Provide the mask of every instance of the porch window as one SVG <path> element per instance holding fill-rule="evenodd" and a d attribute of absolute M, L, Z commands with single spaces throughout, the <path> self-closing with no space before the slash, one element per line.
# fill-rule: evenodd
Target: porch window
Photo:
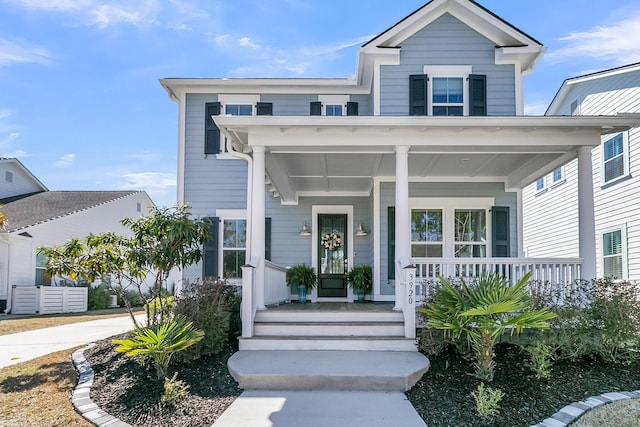
<path fill-rule="evenodd" d="M 223 220 L 223 278 L 241 278 L 241 266 L 245 265 L 246 245 L 246 220 L 243 219 Z"/>
<path fill-rule="evenodd" d="M 562 168 L 558 168 L 553 171 L 552 178 L 553 183 L 557 183 L 563 180 L 563 170 Z"/>
<path fill-rule="evenodd" d="M 626 132 L 624 133 L 620 133 L 606 141 L 602 146 L 602 175 L 604 183 L 608 183 L 628 175 L 628 136 Z"/>
<path fill-rule="evenodd" d="M 545 177 L 540 177 L 542 178 L 537 179 L 536 184 L 536 191 L 539 192 L 543 191 L 545 188 Z"/>
<path fill-rule="evenodd" d="M 328 116 L 342 116 L 343 114 L 343 105 L 325 105 L 325 115 Z"/>
<path fill-rule="evenodd" d="M 253 113 L 253 106 L 250 104 L 226 104 L 225 107 L 225 114 L 229 115 L 240 116 L 251 116 Z"/>
<path fill-rule="evenodd" d="M 460 210 L 456 209 L 454 216 L 455 248 L 454 257 L 474 258 L 487 256 L 487 217 L 486 210 Z"/>
<path fill-rule="evenodd" d="M 615 230 L 613 231 L 602 233 L 602 257 L 603 275 L 606 277 L 611 277 L 615 279 L 623 279 L 625 275 L 624 268 L 624 243 L 625 238 L 623 230 Z"/>
<path fill-rule="evenodd" d="M 412 257 L 443 257 L 443 215 L 442 210 L 413 209 L 411 215 L 411 247 Z"/>

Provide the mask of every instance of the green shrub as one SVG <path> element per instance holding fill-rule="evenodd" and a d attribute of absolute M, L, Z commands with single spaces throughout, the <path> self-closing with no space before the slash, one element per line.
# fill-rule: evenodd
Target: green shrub
<path fill-rule="evenodd" d="M 193 322 L 194 326 L 204 331 L 204 339 L 185 352 L 179 355 L 176 360 L 187 361 L 198 359 L 202 357 L 219 353 L 231 342 L 236 342 L 241 328 L 239 318 L 240 297 L 236 294 L 236 287 L 229 285 L 225 280 L 210 278 L 201 282 L 185 283 L 175 305 L 175 315 L 180 315 Z"/>
<path fill-rule="evenodd" d="M 636 284 L 624 281 L 615 281 L 609 278 L 586 281 L 578 281 L 569 295 L 564 295 L 560 298 L 552 294 L 536 295 L 537 301 L 542 304 L 555 300 L 556 305 L 551 308 L 558 315 L 551 323 L 551 328 L 542 336 L 534 336 L 534 340 L 542 341 L 549 345 L 557 358 L 574 360 L 587 357 L 592 358 L 599 358 L 607 362 L 626 363 L 640 358 L 640 308 L 639 289 Z"/>
<path fill-rule="evenodd" d="M 111 302 L 111 293 L 105 289 L 102 285 L 96 287 L 88 286 L 88 310 L 97 310 L 104 309 L 108 308 Z"/>
<path fill-rule="evenodd" d="M 188 321 L 182 316 L 177 315 L 173 320 L 163 323 L 156 327 L 148 327 L 136 329 L 133 331 L 130 338 L 122 340 L 112 340 L 112 342 L 118 346 L 114 349 L 118 352 L 124 352 L 126 356 L 141 356 L 140 363 L 144 363 L 147 358 L 151 358 L 154 362 L 156 369 L 157 378 L 162 379 L 166 378 L 169 364 L 173 355 L 186 349 L 203 339 L 203 332 L 194 327 L 191 322 Z"/>
<path fill-rule="evenodd" d="M 500 402 L 505 394 L 501 390 L 485 387 L 484 383 L 480 383 L 475 391 L 471 393 L 471 395 L 475 401 L 478 414 L 485 417 L 490 417 L 499 415 Z"/>
<path fill-rule="evenodd" d="M 161 404 L 171 404 L 183 399 L 187 397 L 189 393 L 190 386 L 183 381 L 177 379 L 177 372 L 170 378 L 165 378 L 163 387 L 164 391 L 161 400 Z"/>
<path fill-rule="evenodd" d="M 168 296 L 166 297 L 158 297 L 147 302 L 144 307 L 147 317 L 148 325 L 158 325 L 166 322 L 172 319 L 174 307 L 174 296 Z"/>
<path fill-rule="evenodd" d="M 530 368 L 534 371 L 538 379 L 549 378 L 551 374 L 551 368 L 553 357 L 552 348 L 546 343 L 542 341 L 539 341 L 534 344 L 526 346 L 522 349 L 528 354 L 530 360 L 529 363 Z"/>
<path fill-rule="evenodd" d="M 135 290 L 126 290 L 118 293 L 118 303 L 121 307 L 126 305 L 124 300 L 126 300 L 130 307 L 142 307 L 147 303 L 143 296 L 141 296 L 139 292 Z"/>

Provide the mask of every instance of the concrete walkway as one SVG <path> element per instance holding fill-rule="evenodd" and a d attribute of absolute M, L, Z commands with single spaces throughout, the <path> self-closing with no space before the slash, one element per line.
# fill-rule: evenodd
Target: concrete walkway
<path fill-rule="evenodd" d="M 82 322 L 18 333 L 0 336 L 0 368 L 26 361 L 51 353 L 82 345 L 111 336 L 129 331 L 133 328 L 133 323 L 130 317 L 126 315 L 121 317 Z M 136 320 L 143 321 L 146 315 L 137 315 Z"/>
<path fill-rule="evenodd" d="M 426 427 L 426 425 L 402 392 L 366 392 L 344 391 L 245 391 L 221 416 L 212 427 L 300 427 Z"/>

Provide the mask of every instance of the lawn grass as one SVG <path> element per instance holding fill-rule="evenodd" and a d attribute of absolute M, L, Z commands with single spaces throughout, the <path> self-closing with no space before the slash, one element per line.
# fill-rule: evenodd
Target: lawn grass
<path fill-rule="evenodd" d="M 51 314 L 52 315 L 11 315 L 4 317 L 0 317 L 0 336 L 55 326 L 63 325 L 80 322 L 110 318 L 128 315 L 127 308 L 116 308 L 114 309 L 94 310 L 81 313 Z M 135 310 L 142 311 L 142 307 Z"/>
<path fill-rule="evenodd" d="M 591 410 L 569 426 L 573 427 L 591 427 L 595 426 L 602 427 L 637 427 L 640 423 L 640 399 L 626 400 L 614 402 Z"/>
<path fill-rule="evenodd" d="M 0 369 L 0 427 L 12 427 L 16 426 L 29 427 L 88 427 L 92 425 L 75 412 L 70 402 L 70 397 L 77 382 L 77 373 L 71 361 L 70 355 L 76 349 L 68 349 L 25 362 Z"/>

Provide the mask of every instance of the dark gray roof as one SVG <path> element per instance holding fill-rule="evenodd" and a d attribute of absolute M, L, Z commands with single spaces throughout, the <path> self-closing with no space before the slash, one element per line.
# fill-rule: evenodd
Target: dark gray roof
<path fill-rule="evenodd" d="M 4 199 L 0 199 L 2 206 L 2 212 L 5 216 L 6 231 L 13 231 L 68 215 L 137 193 L 139 191 L 47 191 Z"/>

